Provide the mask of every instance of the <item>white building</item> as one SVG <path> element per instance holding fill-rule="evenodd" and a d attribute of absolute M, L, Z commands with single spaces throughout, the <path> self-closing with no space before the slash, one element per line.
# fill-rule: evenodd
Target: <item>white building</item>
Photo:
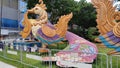
<path fill-rule="evenodd" d="M 1 31 L 0 29 L 1 34 L 0 35 L 1 35 L 0 38 L 4 39 L 3 38 L 5 39 L 6 38 L 15 38 L 19 36 L 20 28 L 19 23 L 23 17 L 23 12 L 22 14 L 20 9 L 22 8 L 18 7 L 22 5 L 21 4 L 20 2 L 23 0 L 0 0 L 0 21 L 1 27 L 0 25 L 1 29 L 0 27 Z"/>

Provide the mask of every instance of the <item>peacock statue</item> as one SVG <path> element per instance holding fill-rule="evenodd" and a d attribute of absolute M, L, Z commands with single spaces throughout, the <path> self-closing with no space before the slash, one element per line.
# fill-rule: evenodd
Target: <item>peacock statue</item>
<path fill-rule="evenodd" d="M 23 23 L 25 28 L 23 30 L 21 33 L 22 37 L 25 38 L 29 35 L 32 30 L 32 35 L 33 33 L 34 37 L 38 39 L 45 44 L 45 43 L 48 44 L 52 44 L 56 42 L 59 42 L 64 39 L 64 37 L 67 31 L 67 26 L 69 25 L 67 25 L 72 17 L 73 15 L 71 12 L 70 14 L 61 16 L 58 22 L 56 23 L 58 24 L 52 25 L 52 24 L 48 22 L 48 18 L 47 13 L 45 10 L 47 9 L 45 5 L 42 0 L 39 0 L 40 4 L 35 4 L 37 5 L 33 8 L 27 11 L 24 16 L 24 23 Z M 34 13 L 39 15 L 40 16 L 36 19 L 28 19 L 28 14 L 30 13 Z"/>
<path fill-rule="evenodd" d="M 36 4 L 35 7 L 27 11 L 24 15 L 24 23 L 23 21 L 24 28 L 22 32 L 21 33 L 22 37 L 25 38 L 32 32 L 33 36 L 37 39 L 44 45 L 45 44 L 46 46 L 46 44 L 48 45 L 56 43 L 61 41 L 65 39 L 68 40 L 69 44 L 70 47 L 67 49 L 65 50 L 76 51 L 76 52 L 79 51 L 77 54 L 80 54 L 75 57 L 79 57 L 79 59 L 81 59 L 76 61 L 81 62 L 92 63 L 96 57 L 98 52 L 96 45 L 76 35 L 68 31 L 67 32 L 68 24 L 70 20 L 73 16 L 73 13 L 69 13 L 71 14 L 61 16 L 58 21 L 57 24 L 53 25 L 48 21 L 48 16 L 46 10 L 47 9 L 45 4 L 44 4 L 42 0 L 39 0 L 39 4 Z M 64 58 L 68 59 L 68 55 L 72 54 L 71 53 L 61 51 L 57 53 L 56 52 L 56 56 L 63 56 L 60 58 Z M 31 13 L 37 14 L 40 16 L 36 19 L 28 19 L 28 14 L 30 14 Z M 62 63 L 61 61 L 57 61 L 57 65 L 62 66 L 66 66 L 64 67 L 68 66 L 60 63 Z"/>
<path fill-rule="evenodd" d="M 100 35 L 96 40 L 96 41 L 101 42 L 100 46 L 105 47 L 112 48 L 115 49 L 107 53 L 110 55 L 113 54 L 119 54 L 120 50 L 120 12 L 118 11 L 116 11 L 116 7 L 113 7 L 113 1 L 111 0 L 92 0 L 92 3 L 96 9 L 97 13 L 97 21 L 96 19 L 97 23 L 97 28 L 99 29 Z"/>

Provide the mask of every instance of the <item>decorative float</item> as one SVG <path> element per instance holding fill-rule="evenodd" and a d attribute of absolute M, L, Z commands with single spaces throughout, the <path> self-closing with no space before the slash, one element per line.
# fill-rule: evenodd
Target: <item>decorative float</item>
<path fill-rule="evenodd" d="M 24 28 L 22 32 L 21 33 L 22 37 L 25 38 L 32 32 L 33 36 L 37 39 L 44 45 L 48 45 L 59 42 L 65 39 L 68 40 L 70 48 L 69 48 L 65 51 L 59 51 L 59 52 L 55 54 L 55 58 L 58 58 L 56 59 L 55 60 L 57 65 L 63 67 L 70 67 L 69 65 L 63 64 L 63 61 L 66 61 L 72 63 L 92 63 L 97 56 L 98 51 L 96 45 L 76 35 L 68 31 L 67 32 L 68 24 L 70 20 L 73 16 L 73 13 L 67 14 L 69 15 L 64 15 L 60 17 L 58 22 L 56 23 L 58 24 L 52 25 L 48 20 L 48 15 L 46 11 L 46 9 L 47 9 L 45 4 L 44 4 L 42 0 L 39 0 L 39 4 L 36 4 L 35 7 L 27 11 L 24 16 L 24 23 L 23 21 Z M 40 16 L 36 19 L 28 19 L 28 14 L 30 14 L 31 13 L 37 14 Z M 43 62 L 44 60 L 46 58 L 43 58 Z M 70 56 L 73 55 L 74 55 L 74 57 Z M 75 58 L 77 59 L 72 59 Z M 73 61 L 74 60 L 76 61 Z"/>

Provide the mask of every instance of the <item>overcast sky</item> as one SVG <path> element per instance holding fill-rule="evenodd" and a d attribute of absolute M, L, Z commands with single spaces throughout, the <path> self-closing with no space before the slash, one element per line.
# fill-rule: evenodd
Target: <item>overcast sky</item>
<path fill-rule="evenodd" d="M 91 2 L 91 0 L 86 0 L 87 2 Z M 74 0 L 77 1 L 81 1 L 79 0 Z"/>

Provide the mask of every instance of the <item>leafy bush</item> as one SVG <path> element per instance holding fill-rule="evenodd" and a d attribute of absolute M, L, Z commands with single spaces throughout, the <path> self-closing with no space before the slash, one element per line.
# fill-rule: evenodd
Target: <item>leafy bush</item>
<path fill-rule="evenodd" d="M 90 27 L 89 29 L 88 27 L 87 36 L 90 41 L 94 41 L 94 39 L 98 37 L 99 34 L 97 28 L 95 27 Z"/>

